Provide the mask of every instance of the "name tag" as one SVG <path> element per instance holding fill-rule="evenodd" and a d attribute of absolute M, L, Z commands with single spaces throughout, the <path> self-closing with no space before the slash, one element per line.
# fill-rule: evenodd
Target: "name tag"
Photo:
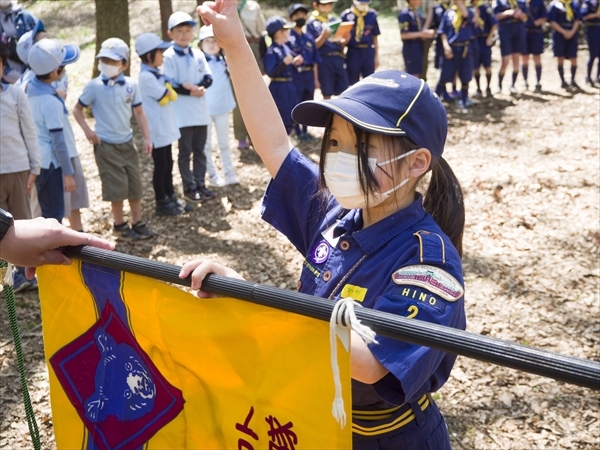
<path fill-rule="evenodd" d="M 366 296 L 367 288 L 365 288 L 358 286 L 346 284 L 343 289 L 341 293 L 341 298 L 351 298 L 359 302 L 363 302 Z"/>

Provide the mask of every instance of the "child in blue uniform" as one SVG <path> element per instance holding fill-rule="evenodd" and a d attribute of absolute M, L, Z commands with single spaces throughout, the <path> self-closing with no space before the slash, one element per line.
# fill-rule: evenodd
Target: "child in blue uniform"
<path fill-rule="evenodd" d="M 476 96 L 482 96 L 482 91 L 480 81 L 480 67 L 483 66 L 485 71 L 487 84 L 486 93 L 487 97 L 492 97 L 491 86 L 491 81 L 492 71 L 491 67 L 492 59 L 492 50 L 493 40 L 498 24 L 492 9 L 488 3 L 483 0 L 478 0 L 472 3 L 477 10 L 480 18 L 476 21 L 476 34 L 473 52 L 473 76 L 475 80 L 477 89 Z"/>
<path fill-rule="evenodd" d="M 318 0 L 313 2 L 313 10 L 307 22 L 306 32 L 313 37 L 321 58 L 321 62 L 318 75 L 320 88 L 323 98 L 327 99 L 334 95 L 340 95 L 348 86 L 348 75 L 345 67 L 344 42 L 335 41 L 331 36 L 331 30 L 328 24 L 337 20 L 334 14 L 332 13 L 333 5 L 337 0 Z"/>
<path fill-rule="evenodd" d="M 290 21 L 294 23 L 294 27 L 290 31 L 288 46 L 294 55 L 302 55 L 302 63 L 297 66 L 292 76 L 297 92 L 299 102 L 310 100 L 314 99 L 314 91 L 318 83 L 318 65 L 321 61 L 314 39 L 311 35 L 303 31 L 306 22 L 306 18 L 309 11 L 304 5 L 298 3 L 290 6 L 288 13 Z M 311 142 L 314 138 L 308 134 L 307 126 L 302 126 L 298 124 L 294 124 L 296 134 L 297 138 L 301 141 Z"/>
<path fill-rule="evenodd" d="M 526 34 L 525 29 L 525 21 L 527 21 L 527 5 L 525 0 L 497 0 L 494 12 L 498 21 L 501 52 L 502 59 L 498 77 L 498 92 L 502 92 L 502 83 L 509 61 L 512 60 L 512 81 L 510 91 L 512 93 L 516 93 L 516 89 L 515 85 L 519 71 L 519 62 L 521 54 L 524 50 Z"/>
<path fill-rule="evenodd" d="M 470 43 L 475 33 L 474 20 L 476 13 L 471 9 L 467 9 L 463 0 L 454 0 L 454 5 L 445 12 L 438 31 L 442 40 L 444 52 L 440 80 L 436 88 L 437 95 L 441 95 L 445 83 L 453 82 L 456 73 L 461 82 L 461 96 L 457 103 L 461 113 L 468 113 L 468 86 L 473 74 L 472 58 L 470 54 Z"/>
<path fill-rule="evenodd" d="M 338 301 L 341 297 L 355 298 L 368 308 L 463 329 L 465 324 L 462 272 L 460 259 L 464 221 L 464 202 L 459 184 L 442 155 L 447 132 L 447 115 L 442 103 L 423 81 L 399 71 L 378 72 L 362 80 L 334 100 L 305 102 L 294 108 L 293 117 L 297 122 L 325 128 L 319 165 L 291 147 L 276 109 L 270 101 L 251 52 L 244 41 L 234 1 L 203 4 L 199 9 L 203 19 L 210 23 L 228 55 L 230 70 L 242 113 L 256 149 L 273 178 L 267 189 L 263 203 L 263 218 L 284 234 L 305 257 L 298 291 Z M 430 394 L 440 388 L 447 379 L 456 357 L 436 350 L 380 336 L 377 344 L 366 344 L 356 333 L 352 333 L 351 363 L 354 449 L 450 448 L 449 435 L 443 419 Z M 192 287 L 197 290 L 207 272 L 231 275 L 235 272 L 216 264 L 196 260 L 186 264 L 179 275 L 183 278 L 192 273 Z M 425 199 L 414 189 L 429 170 L 432 177 Z"/>
<path fill-rule="evenodd" d="M 289 38 L 289 30 L 293 27 L 292 23 L 288 22 L 283 18 L 279 16 L 275 16 L 267 20 L 266 27 L 267 32 L 272 41 L 262 59 L 265 72 L 270 78 L 269 90 L 280 114 L 287 132 L 289 136 L 293 129 L 293 124 L 291 114 L 292 109 L 298 104 L 296 87 L 293 80 L 293 73 L 296 67 L 301 65 L 303 61 L 302 55 L 293 55 L 291 50 L 287 45 Z"/>
<path fill-rule="evenodd" d="M 600 83 L 600 4 L 599 0 L 584 0 L 581 7 L 580 15 L 586 25 L 586 39 L 588 44 L 589 54 L 587 65 L 586 83 L 590 86 L 597 87 L 595 83 Z M 592 70 L 595 59 L 598 59 L 595 82 L 592 78 Z"/>
<path fill-rule="evenodd" d="M 544 49 L 544 34 L 543 25 L 547 19 L 547 10 L 545 0 L 531 0 L 528 4 L 528 19 L 526 23 L 526 40 L 523 54 L 522 55 L 522 71 L 526 90 L 528 87 L 528 69 L 529 55 L 532 54 L 536 73 L 536 81 L 535 92 L 541 92 L 541 78 L 542 68 L 540 56 Z"/>
<path fill-rule="evenodd" d="M 378 35 L 381 34 L 377 19 L 377 12 L 369 7 L 370 0 L 354 0 L 352 7 L 343 11 L 340 17 L 343 21 L 350 22 L 354 22 L 350 37 L 347 43 L 346 64 L 349 85 L 355 84 L 361 77 L 365 77 L 372 74 L 377 68 L 379 64 L 378 55 Z"/>
<path fill-rule="evenodd" d="M 577 65 L 577 33 L 580 24 L 579 13 L 579 5 L 576 0 L 555 0 L 550 3 L 548 14 L 548 21 L 552 28 L 553 51 L 558 63 L 558 72 L 561 79 L 561 87 L 564 89 L 580 89 L 575 80 Z M 565 58 L 569 59 L 571 64 L 571 81 L 570 85 L 565 81 L 563 65 Z"/>
<path fill-rule="evenodd" d="M 422 0 L 408 0 L 408 6 L 402 9 L 398 15 L 398 19 L 403 46 L 402 51 L 405 64 L 405 71 L 416 77 L 421 77 L 423 69 L 424 47 L 424 39 L 430 39 L 436 35 L 435 30 L 424 30 L 423 25 L 424 19 L 419 9 Z"/>

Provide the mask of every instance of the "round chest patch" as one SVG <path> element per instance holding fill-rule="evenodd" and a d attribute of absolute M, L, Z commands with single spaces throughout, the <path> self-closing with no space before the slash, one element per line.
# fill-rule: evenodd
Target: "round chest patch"
<path fill-rule="evenodd" d="M 312 261 L 316 264 L 321 264 L 327 260 L 329 256 L 330 252 L 330 247 L 328 243 L 322 240 L 315 248 L 312 253 L 311 257 Z"/>
<path fill-rule="evenodd" d="M 411 265 L 396 270 L 392 275 L 392 280 L 399 285 L 408 285 L 417 286 L 427 290 L 435 294 L 448 301 L 453 302 L 461 298 L 464 294 L 464 289 L 460 282 L 446 271 L 435 266 L 423 265 Z"/>

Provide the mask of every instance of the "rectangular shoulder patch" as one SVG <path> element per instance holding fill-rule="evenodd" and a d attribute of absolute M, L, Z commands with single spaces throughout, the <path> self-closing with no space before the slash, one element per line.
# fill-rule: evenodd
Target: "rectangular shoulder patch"
<path fill-rule="evenodd" d="M 460 282 L 446 271 L 435 266 L 423 265 L 411 265 L 396 270 L 392 275 L 393 282 L 399 285 L 408 285 L 417 286 L 427 290 L 450 302 L 458 301 L 464 294 L 464 289 Z"/>

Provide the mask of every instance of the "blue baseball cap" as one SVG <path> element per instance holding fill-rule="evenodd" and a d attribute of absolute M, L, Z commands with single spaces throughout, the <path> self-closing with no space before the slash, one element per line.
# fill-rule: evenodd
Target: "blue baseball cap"
<path fill-rule="evenodd" d="M 168 20 L 168 29 L 171 30 L 179 25 L 185 24 L 193 27 L 197 24 L 190 15 L 186 13 L 181 11 L 177 11 L 177 12 L 172 13 Z"/>
<path fill-rule="evenodd" d="M 289 7 L 288 12 L 289 18 L 293 15 L 298 11 L 305 11 L 307 14 L 309 11 L 308 7 L 300 3 L 297 3 L 293 4 Z"/>
<path fill-rule="evenodd" d="M 439 98 L 424 81 L 404 72 L 392 70 L 375 73 L 363 79 L 346 90 L 339 97 L 329 100 L 306 101 L 296 106 L 292 112 L 292 119 L 299 124 L 320 127 L 324 127 L 333 112 L 363 130 L 374 133 L 395 136 L 406 136 L 417 145 L 430 151 L 433 161 L 437 162 L 443 152 L 448 128 L 447 113 Z"/>
<path fill-rule="evenodd" d="M 43 39 L 33 45 L 29 51 L 27 63 L 36 75 L 46 75 L 52 72 L 60 66 L 64 66 L 74 62 L 79 58 L 80 52 L 78 46 L 70 45 L 61 45 L 60 41 L 53 39 Z"/>
<path fill-rule="evenodd" d="M 97 59 L 104 57 L 117 61 L 124 60 L 129 60 L 130 53 L 129 48 L 126 43 L 122 40 L 118 38 L 110 38 L 101 43 L 101 48 L 96 58 Z"/>
<path fill-rule="evenodd" d="M 135 45 L 135 49 L 139 56 L 143 55 L 153 50 L 158 49 L 166 49 L 170 47 L 171 43 L 163 40 L 156 34 L 151 32 L 143 33 L 136 38 Z"/>
<path fill-rule="evenodd" d="M 273 36 L 278 30 L 283 29 L 290 29 L 294 27 L 294 23 L 289 22 L 280 16 L 273 16 L 267 20 L 266 25 L 266 30 L 269 36 Z"/>

